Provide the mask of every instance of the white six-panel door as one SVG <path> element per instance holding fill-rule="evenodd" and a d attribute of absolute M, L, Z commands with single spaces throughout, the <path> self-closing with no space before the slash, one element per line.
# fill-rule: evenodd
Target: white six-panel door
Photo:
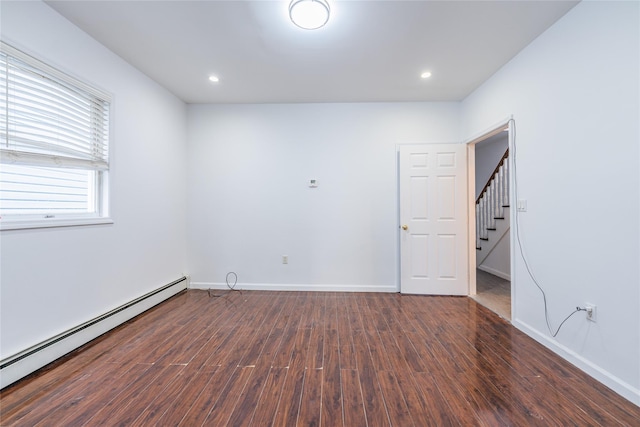
<path fill-rule="evenodd" d="M 467 209 L 466 144 L 417 144 L 400 146 L 399 152 L 400 210 L 401 292 L 411 294 L 450 295 L 468 295 L 467 233 Z"/>

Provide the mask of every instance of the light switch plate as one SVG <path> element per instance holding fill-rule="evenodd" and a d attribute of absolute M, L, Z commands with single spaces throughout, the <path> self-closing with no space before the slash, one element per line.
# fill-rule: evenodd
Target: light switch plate
<path fill-rule="evenodd" d="M 527 210 L 527 200 L 525 199 L 521 199 L 517 200 L 517 211 L 522 212 L 526 212 Z"/>

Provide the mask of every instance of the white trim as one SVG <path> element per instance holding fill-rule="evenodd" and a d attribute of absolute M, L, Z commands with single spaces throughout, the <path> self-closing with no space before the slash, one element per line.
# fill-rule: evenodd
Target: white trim
<path fill-rule="evenodd" d="M 44 228 L 67 227 L 79 226 L 98 225 L 112 224 L 115 222 L 109 217 L 99 217 L 97 218 L 62 218 L 58 219 L 54 218 L 50 219 L 32 220 L 0 220 L 0 230 L 12 230 L 29 229 Z"/>
<path fill-rule="evenodd" d="M 515 227 L 517 223 L 516 215 L 518 210 L 511 207 L 508 210 L 509 215 L 510 263 L 511 289 L 511 319 L 517 319 L 517 294 L 519 285 L 518 283 L 517 268 L 516 264 L 517 260 L 517 256 L 516 245 L 517 245 L 516 236 L 517 231 Z M 508 122 L 508 143 L 509 155 L 507 160 L 508 164 L 509 178 L 508 187 L 509 185 L 509 193 L 510 207 L 517 199 L 515 180 L 516 179 L 514 166 L 515 164 L 515 148 L 514 129 L 515 119 L 512 114 Z"/>
<path fill-rule="evenodd" d="M 505 126 L 508 130 L 508 146 L 510 153 L 514 153 L 513 146 L 513 128 L 514 114 L 510 115 L 468 138 L 465 141 L 468 147 L 473 149 L 475 158 L 475 145 L 484 140 L 501 132 Z M 517 293 L 515 266 L 516 259 L 515 242 L 515 232 L 509 231 L 510 245 L 510 267 L 512 280 L 510 277 L 511 285 L 511 318 L 516 319 L 516 291 Z M 513 155 L 509 155 L 508 159 L 509 171 L 509 196 L 510 200 L 515 200 L 513 165 Z M 471 259 L 476 257 L 476 249 L 475 232 L 473 233 L 473 240 L 469 237 L 469 248 L 470 254 L 468 258 L 469 262 L 469 272 L 475 271 L 476 266 L 471 264 Z M 471 192 L 473 187 L 470 185 L 475 184 L 475 164 L 471 165 L 468 161 L 468 191 Z M 475 198 L 469 197 L 468 214 L 470 221 L 473 214 L 473 224 L 469 227 L 475 229 Z M 509 209 L 510 220 L 509 224 L 515 224 L 514 217 L 516 213 L 516 209 Z M 473 181 L 471 178 L 471 166 L 473 166 Z M 474 296 L 475 292 L 469 294 Z"/>
<path fill-rule="evenodd" d="M 476 212 L 475 205 L 475 156 L 475 144 L 467 143 L 467 207 L 467 247 L 468 253 L 467 257 L 468 263 L 468 275 L 469 289 L 468 296 L 476 295 L 477 291 L 477 280 L 475 268 L 477 264 Z"/>
<path fill-rule="evenodd" d="M 172 285 L 150 296 L 112 315 L 94 323 L 89 320 L 90 325 L 86 327 L 79 326 L 72 329 L 73 333 L 57 341 L 58 337 L 67 335 L 64 333 L 38 344 L 17 354 L 4 359 L 0 362 L 10 364 L 0 371 L 0 389 L 5 387 L 63 356 L 103 334 L 180 292 L 186 288 L 187 280 L 179 280 Z M 10 361 L 19 358 L 23 353 L 28 355 L 12 363 Z M 32 349 L 43 348 L 28 354 Z"/>
<path fill-rule="evenodd" d="M 614 375 L 591 362 L 575 352 L 553 340 L 527 324 L 515 319 L 511 324 L 533 339 L 583 371 L 611 389 L 634 404 L 640 406 L 640 389 L 635 388 Z"/>
<path fill-rule="evenodd" d="M 485 266 L 481 264 L 475 268 L 486 272 L 499 277 L 506 280 L 510 281 L 511 279 L 510 275 L 498 270 Z"/>
<path fill-rule="evenodd" d="M 509 132 L 511 132 L 510 122 L 513 118 L 513 115 L 511 115 L 506 118 L 489 127 L 484 130 L 465 140 L 464 144 L 471 144 L 473 145 L 486 139 L 497 134 L 503 130 L 499 129 L 509 126 Z"/>
<path fill-rule="evenodd" d="M 396 292 L 400 293 L 401 289 L 401 237 L 401 222 L 400 199 L 400 148 L 401 144 L 396 144 L 395 153 L 395 175 L 396 183 L 395 181 L 396 211 L 396 231 L 395 250 L 396 258 L 395 256 L 396 268 Z"/>
<path fill-rule="evenodd" d="M 321 292 L 371 292 L 398 293 L 396 285 L 386 286 L 354 285 L 346 284 L 285 284 L 263 283 L 237 283 L 234 288 L 237 290 L 257 290 L 280 291 L 298 291 Z M 208 282 L 192 282 L 188 285 L 190 289 L 209 289 L 224 290 L 228 288 L 226 283 Z"/>

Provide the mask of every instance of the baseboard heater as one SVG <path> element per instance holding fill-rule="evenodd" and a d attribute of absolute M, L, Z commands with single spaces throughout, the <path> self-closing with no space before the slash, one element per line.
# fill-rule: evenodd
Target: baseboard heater
<path fill-rule="evenodd" d="M 97 317 L 68 330 L 0 361 L 0 390 L 94 339 L 182 291 L 188 288 L 188 277 L 184 276 L 176 280 Z"/>

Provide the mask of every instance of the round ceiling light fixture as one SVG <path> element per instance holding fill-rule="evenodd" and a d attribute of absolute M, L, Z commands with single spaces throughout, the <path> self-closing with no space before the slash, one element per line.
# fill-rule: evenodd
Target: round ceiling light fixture
<path fill-rule="evenodd" d="M 289 15 L 292 22 L 297 26 L 304 29 L 311 30 L 320 28 L 328 22 L 330 15 L 330 7 L 327 0 L 292 0 L 289 6 Z"/>

